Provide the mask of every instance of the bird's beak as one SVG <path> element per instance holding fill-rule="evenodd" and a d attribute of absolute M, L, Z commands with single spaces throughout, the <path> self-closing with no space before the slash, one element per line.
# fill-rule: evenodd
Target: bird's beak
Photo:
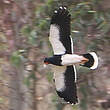
<path fill-rule="evenodd" d="M 83 64 L 89 61 L 90 60 L 84 57 L 82 57 L 80 64 Z"/>
<path fill-rule="evenodd" d="M 44 62 L 44 63 L 43 67 L 46 68 L 49 63 L 48 62 Z"/>

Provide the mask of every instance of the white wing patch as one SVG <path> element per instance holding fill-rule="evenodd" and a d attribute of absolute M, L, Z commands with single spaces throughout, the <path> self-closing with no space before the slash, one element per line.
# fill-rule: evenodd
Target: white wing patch
<path fill-rule="evenodd" d="M 75 74 L 75 83 L 77 81 L 77 77 L 76 68 L 74 64 L 73 66 Z M 71 43 L 71 47 L 72 51 L 71 49 L 73 55 L 74 51 L 73 46 L 73 41 L 71 36 L 70 35 Z"/>
<path fill-rule="evenodd" d="M 66 50 L 65 48 L 59 39 L 60 39 L 60 35 L 58 26 L 52 24 L 50 27 L 50 35 L 49 40 L 51 44 L 55 55 L 64 54 Z"/>
<path fill-rule="evenodd" d="M 75 74 L 75 82 L 77 82 L 77 77 L 76 68 L 74 64 L 73 66 Z"/>
<path fill-rule="evenodd" d="M 57 92 L 58 91 L 62 91 L 66 88 L 65 83 L 65 79 L 64 74 L 66 70 L 66 66 L 54 66 L 53 68 L 54 74 L 55 84 Z"/>
<path fill-rule="evenodd" d="M 71 36 L 70 35 L 71 43 L 71 50 L 73 54 L 74 52 L 73 45 L 73 41 Z"/>
<path fill-rule="evenodd" d="M 91 69 L 96 69 L 98 66 L 98 58 L 95 52 L 91 52 L 89 53 L 93 56 L 94 60 L 94 63 L 92 67 L 89 68 Z"/>

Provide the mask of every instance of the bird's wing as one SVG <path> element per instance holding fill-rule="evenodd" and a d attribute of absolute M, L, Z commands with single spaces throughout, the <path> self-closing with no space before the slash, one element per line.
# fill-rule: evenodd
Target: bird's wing
<path fill-rule="evenodd" d="M 74 71 L 75 72 L 73 68 L 73 66 L 55 66 L 53 72 L 54 70 L 54 76 L 56 89 L 57 93 L 59 96 L 59 97 L 63 98 L 66 102 L 70 102 L 68 103 L 74 104 L 78 103 L 77 92 L 76 84 L 75 79 L 75 75 Z"/>
<path fill-rule="evenodd" d="M 70 22 L 71 18 L 70 18 L 71 16 L 68 11 L 66 7 L 60 7 L 57 11 L 56 9 L 52 17 L 51 22 L 50 31 L 50 35 L 49 39 L 51 43 L 54 53 L 54 55 L 67 54 L 72 54 L 73 52 L 73 43 L 72 39 L 70 35 Z M 67 102 L 68 102 L 75 104 L 78 102 L 77 96 L 76 79 L 76 71 L 75 66 L 54 66 L 56 67 L 52 70 L 54 71 L 55 85 L 56 86 L 57 94 Z"/>
<path fill-rule="evenodd" d="M 71 41 L 70 32 L 70 18 L 71 20 L 70 16 L 71 16 L 68 11 L 66 7 L 61 7 L 57 10 L 55 10 L 51 20 L 50 31 L 50 35 L 49 39 L 53 49 L 54 53 L 54 55 L 64 54 L 66 53 L 70 54 L 72 53 L 71 49 L 72 51 L 71 45 L 72 45 Z"/>

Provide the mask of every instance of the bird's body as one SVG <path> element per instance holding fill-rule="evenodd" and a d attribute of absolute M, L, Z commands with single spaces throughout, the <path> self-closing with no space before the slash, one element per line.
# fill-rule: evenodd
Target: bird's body
<path fill-rule="evenodd" d="M 55 83 L 57 94 L 67 102 L 74 104 L 78 103 L 77 92 L 76 81 L 77 79 L 76 74 L 76 70 L 74 64 L 82 64 L 85 66 L 90 67 L 94 66 L 94 58 L 91 53 L 86 54 L 82 55 L 78 55 L 73 53 L 73 42 L 71 36 L 71 32 L 70 34 L 71 29 L 70 24 L 71 16 L 68 11 L 67 8 L 62 6 L 57 10 L 55 10 L 51 20 L 50 31 L 50 33 L 49 40 L 52 46 L 54 54 L 52 57 L 45 58 L 44 62 L 47 64 L 53 64 L 53 68 L 54 74 Z M 97 66 L 97 64 L 96 64 L 94 68 L 98 67 Z M 94 52 L 93 54 L 95 54 Z"/>

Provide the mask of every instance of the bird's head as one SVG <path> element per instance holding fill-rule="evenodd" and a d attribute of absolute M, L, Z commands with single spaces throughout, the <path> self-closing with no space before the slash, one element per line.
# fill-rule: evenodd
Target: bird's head
<path fill-rule="evenodd" d="M 51 62 L 50 58 L 45 58 L 44 61 L 45 66 L 46 65 L 51 64 Z"/>
<path fill-rule="evenodd" d="M 44 63 L 45 65 L 50 64 L 61 66 L 61 56 L 59 55 L 55 55 L 51 57 L 49 57 L 44 59 Z"/>
<path fill-rule="evenodd" d="M 46 68 L 48 64 L 50 64 L 49 58 L 45 58 L 44 60 L 44 64 L 43 67 Z"/>

